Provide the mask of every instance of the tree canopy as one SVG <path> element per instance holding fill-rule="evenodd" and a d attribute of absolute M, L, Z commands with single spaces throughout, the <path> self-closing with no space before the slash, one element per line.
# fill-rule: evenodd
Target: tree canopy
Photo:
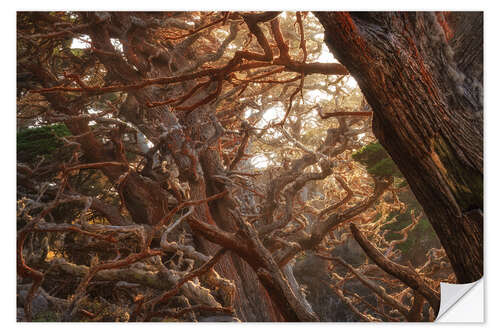
<path fill-rule="evenodd" d="M 399 167 L 372 131 L 373 110 L 347 68 L 333 57 L 324 41 L 327 18 L 310 12 L 17 12 L 17 257 L 18 321 L 433 321 L 439 310 L 439 283 L 458 281 L 441 237 L 410 189 L 407 166 Z"/>

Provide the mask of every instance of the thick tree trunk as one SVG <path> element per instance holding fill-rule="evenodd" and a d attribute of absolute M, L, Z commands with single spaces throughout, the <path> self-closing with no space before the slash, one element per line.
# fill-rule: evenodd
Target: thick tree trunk
<path fill-rule="evenodd" d="M 373 110 L 373 131 L 403 173 L 430 220 L 451 262 L 459 283 L 468 283 L 481 278 L 483 271 L 483 128 L 482 83 L 482 13 L 433 13 L 429 12 L 411 13 L 404 12 L 366 13 L 318 12 L 317 16 L 325 29 L 325 41 L 338 60 L 345 65 L 356 80 Z"/>
<path fill-rule="evenodd" d="M 273 303 L 271 298 L 251 266 L 236 253 L 231 253 L 230 259 L 235 268 L 235 277 L 228 275 L 226 277 L 233 279 L 237 287 L 237 291 L 238 295 L 236 305 L 244 321 L 281 321 L 284 319 L 278 308 Z M 216 181 L 214 176 L 220 176 L 224 175 L 224 170 L 220 156 L 215 150 L 208 149 L 200 155 L 200 162 L 205 175 L 208 180 L 206 192 L 208 196 L 228 190 L 224 184 Z M 236 205 L 232 196 L 228 195 L 219 200 L 209 203 L 210 211 L 211 215 L 219 228 L 225 231 L 232 232 L 237 232 L 239 228 L 230 211 L 236 209 Z"/>

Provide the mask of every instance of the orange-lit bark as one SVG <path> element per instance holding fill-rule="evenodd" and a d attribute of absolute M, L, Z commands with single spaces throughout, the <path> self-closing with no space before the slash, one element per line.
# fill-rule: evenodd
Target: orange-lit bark
<path fill-rule="evenodd" d="M 325 41 L 334 54 L 356 79 L 373 110 L 373 131 L 403 173 L 430 220 L 450 259 L 459 282 L 464 283 L 475 281 L 481 277 L 483 272 L 483 222 L 482 216 L 483 196 L 482 54 L 482 13 L 450 13 L 447 17 L 451 23 L 446 23 L 442 14 L 428 13 L 388 12 L 366 13 L 319 12 L 315 14 L 325 28 Z"/>

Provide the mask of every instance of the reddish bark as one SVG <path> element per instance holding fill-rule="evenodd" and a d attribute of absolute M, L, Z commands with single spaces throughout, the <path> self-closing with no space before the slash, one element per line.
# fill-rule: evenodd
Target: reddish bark
<path fill-rule="evenodd" d="M 431 12 L 408 13 L 404 12 L 383 12 L 369 13 L 319 12 L 315 14 L 325 28 L 325 41 L 338 60 L 342 62 L 357 81 L 373 110 L 373 131 L 403 173 L 430 220 L 451 262 L 459 283 L 467 283 L 480 279 L 483 273 L 483 138 L 482 109 L 482 13 L 453 13 L 448 16 L 454 37 L 448 41 L 451 32 L 443 30 L 444 18 Z"/>

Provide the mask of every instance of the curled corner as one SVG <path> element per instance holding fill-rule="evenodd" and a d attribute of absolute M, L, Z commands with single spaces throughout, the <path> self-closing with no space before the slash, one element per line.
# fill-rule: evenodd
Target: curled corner
<path fill-rule="evenodd" d="M 483 322 L 484 320 L 483 310 L 484 298 L 484 279 L 482 278 L 474 282 L 466 284 L 458 284 L 440 283 L 441 293 L 440 309 L 435 321 L 436 322 Z"/>

